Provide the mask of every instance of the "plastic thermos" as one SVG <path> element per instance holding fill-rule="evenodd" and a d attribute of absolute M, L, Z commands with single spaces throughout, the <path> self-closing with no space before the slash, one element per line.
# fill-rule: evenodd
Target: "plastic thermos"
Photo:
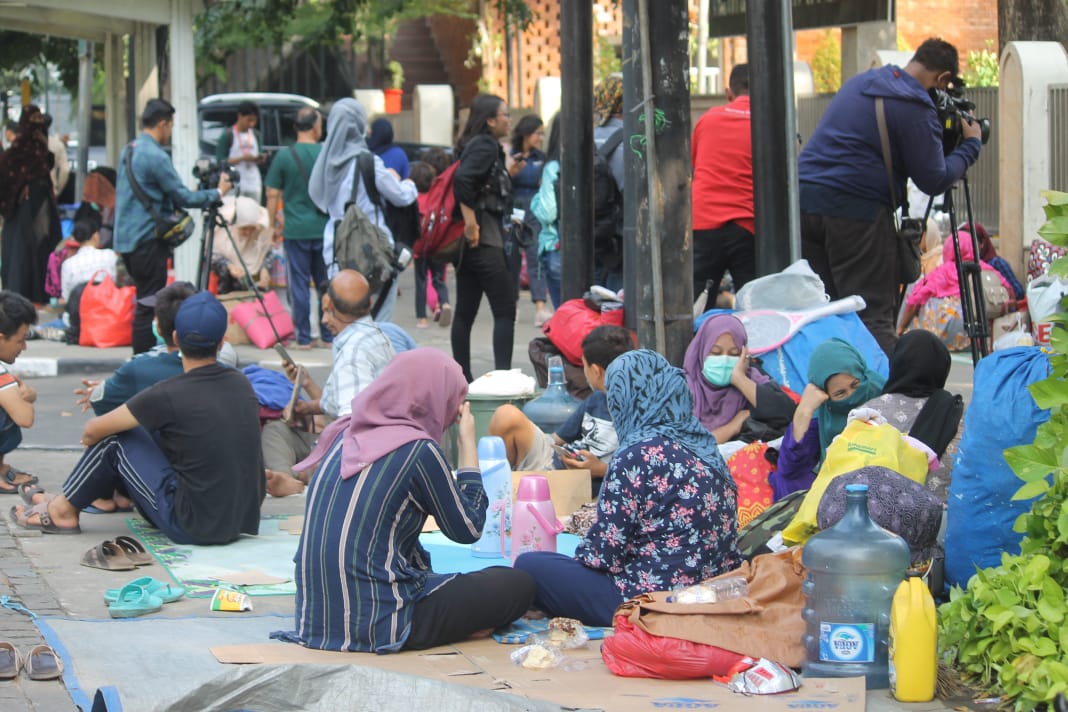
<path fill-rule="evenodd" d="M 557 535 L 564 530 L 564 525 L 557 519 L 550 495 L 548 479 L 542 475 L 528 475 L 522 477 L 519 482 L 512 515 L 512 536 L 511 547 L 513 563 L 520 554 L 533 551 L 557 551 Z"/>
<path fill-rule="evenodd" d="M 865 676 L 867 689 L 886 689 L 889 685 L 888 644 L 891 603 L 898 585 L 904 578 L 910 559 L 908 544 L 900 537 L 878 526 L 870 518 L 867 505 L 868 487 L 861 483 L 846 486 L 847 510 L 838 523 L 810 538 L 804 547 L 802 558 L 807 574 L 803 586 L 806 602 L 803 614 L 807 629 L 802 639 L 807 655 L 802 669 L 806 677 L 842 677 Z"/>
<path fill-rule="evenodd" d="M 472 554 L 477 557 L 490 558 L 509 557 L 511 529 L 511 503 L 512 473 L 506 454 L 504 441 L 499 436 L 484 436 L 478 441 L 478 454 L 479 464 L 488 501 L 488 505 L 485 522 L 480 539 L 472 545 Z"/>
<path fill-rule="evenodd" d="M 548 384 L 543 394 L 537 398 L 528 402 L 523 408 L 524 414 L 545 433 L 550 434 L 556 432 L 580 406 L 580 402 L 575 399 L 567 392 L 562 357 L 552 356 L 547 359 L 548 373 Z"/>
<path fill-rule="evenodd" d="M 925 702 L 934 699 L 937 679 L 937 616 L 935 603 L 928 587 L 922 578 L 914 576 L 900 584 L 894 596 L 891 611 L 889 650 L 889 675 L 891 692 L 897 700 L 904 702 Z"/>

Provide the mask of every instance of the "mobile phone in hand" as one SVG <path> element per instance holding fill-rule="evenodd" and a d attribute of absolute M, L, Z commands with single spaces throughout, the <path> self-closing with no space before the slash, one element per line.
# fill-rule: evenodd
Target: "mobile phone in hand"
<path fill-rule="evenodd" d="M 573 448 L 568 444 L 560 445 L 554 444 L 552 447 L 560 456 L 572 459 L 580 459 L 579 451 Z"/>
<path fill-rule="evenodd" d="M 284 365 L 285 364 L 295 364 L 295 363 L 290 356 L 282 344 L 276 343 L 274 346 L 274 348 L 281 358 Z"/>

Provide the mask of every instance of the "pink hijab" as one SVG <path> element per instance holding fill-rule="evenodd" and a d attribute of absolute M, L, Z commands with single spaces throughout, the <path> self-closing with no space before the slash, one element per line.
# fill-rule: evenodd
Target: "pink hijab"
<path fill-rule="evenodd" d="M 709 317 L 704 321 L 687 349 L 684 360 L 684 370 L 686 379 L 694 399 L 694 414 L 710 432 L 727 423 L 747 406 L 748 402 L 743 394 L 733 386 L 717 387 L 708 382 L 702 374 L 703 361 L 723 333 L 730 333 L 739 349 L 747 344 L 747 335 L 741 321 L 731 314 L 720 314 Z M 747 374 L 758 385 L 771 380 L 757 369 L 750 367 Z"/>
<path fill-rule="evenodd" d="M 923 306 L 930 298 L 960 297 L 959 282 L 955 260 L 956 254 L 951 235 L 943 243 L 943 263 L 922 279 L 914 286 L 907 300 L 909 306 Z M 968 231 L 958 231 L 958 238 L 961 256 L 964 261 L 974 261 L 974 250 L 972 236 Z M 995 273 L 1010 295 L 1014 293 L 1012 288 L 1001 274 L 989 264 L 980 260 L 980 268 Z"/>
<path fill-rule="evenodd" d="M 347 479 L 352 477 L 380 458 L 404 445 L 418 440 L 427 439 L 440 443 L 446 429 L 456 420 L 459 407 L 467 396 L 467 383 L 459 365 L 442 351 L 431 348 L 417 348 L 395 356 L 378 377 L 352 399 L 352 414 L 338 419 L 325 429 L 311 455 L 293 467 L 298 471 L 315 466 L 325 457 L 339 434 L 344 433 L 342 448 L 341 477 Z"/>

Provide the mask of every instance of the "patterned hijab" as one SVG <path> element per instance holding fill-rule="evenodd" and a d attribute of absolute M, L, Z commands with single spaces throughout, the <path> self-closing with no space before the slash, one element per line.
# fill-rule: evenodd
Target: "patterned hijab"
<path fill-rule="evenodd" d="M 606 369 L 606 390 L 607 402 L 619 440 L 619 449 L 633 446 L 645 440 L 659 436 L 672 440 L 688 450 L 733 484 L 715 439 L 693 414 L 693 400 L 681 369 L 674 367 L 660 354 L 644 349 L 629 352 L 617 357 Z"/>
<path fill-rule="evenodd" d="M 351 98 L 345 98 L 334 104 L 329 113 L 327 124 L 327 135 L 320 153 L 311 171 L 308 192 L 315 205 L 324 212 L 328 212 L 330 204 L 344 180 L 352 170 L 351 163 L 358 153 L 369 151 L 365 137 L 367 124 L 366 111 L 360 102 Z"/>
<path fill-rule="evenodd" d="M 825 390 L 827 382 L 835 374 L 846 373 L 860 380 L 858 387 L 848 398 L 836 401 L 827 399 L 816 411 L 820 435 L 821 463 L 829 443 L 845 428 L 849 411 L 864 404 L 869 400 L 881 394 L 885 381 L 883 377 L 869 368 L 863 356 L 849 343 L 836 337 L 818 345 L 811 354 L 808 371 L 808 381 Z"/>
<path fill-rule="evenodd" d="M 51 163 L 44 117 L 37 105 L 30 104 L 23 109 L 19 122 L 19 132 L 11 147 L 0 155 L 0 215 L 7 219 L 13 219 L 25 190 L 33 181 L 50 176 Z"/>
<path fill-rule="evenodd" d="M 446 429 L 456 420 L 459 407 L 467 395 L 467 382 L 459 365 L 442 351 L 432 348 L 417 348 L 396 355 L 377 378 L 355 396 L 352 402 L 352 414 L 338 419 L 325 429 L 311 455 L 293 468 L 298 471 L 314 466 L 327 454 L 339 434 L 344 433 L 342 448 L 341 477 L 346 479 L 357 475 L 367 466 L 403 445 L 425 439 L 440 443 Z"/>
<path fill-rule="evenodd" d="M 684 360 L 685 376 L 694 400 L 694 414 L 709 431 L 713 430 L 729 422 L 735 415 L 748 406 L 748 402 L 743 394 L 732 385 L 721 387 L 714 386 L 703 377 L 702 370 L 704 361 L 718 339 L 725 333 L 730 334 L 739 348 L 747 345 L 747 335 L 741 321 L 731 314 L 720 314 L 708 318 L 704 321 L 687 349 Z M 767 383 L 770 379 L 756 368 L 750 367 L 747 374 L 757 384 Z"/>
<path fill-rule="evenodd" d="M 623 83 L 621 77 L 615 75 L 611 75 L 600 82 L 595 89 L 594 96 L 594 109 L 598 119 L 598 125 L 603 126 L 615 115 L 623 113 Z"/>

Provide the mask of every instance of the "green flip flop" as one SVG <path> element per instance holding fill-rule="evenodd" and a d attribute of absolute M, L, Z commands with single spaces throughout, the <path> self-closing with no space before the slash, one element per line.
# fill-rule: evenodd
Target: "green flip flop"
<path fill-rule="evenodd" d="M 104 596 L 105 602 L 111 604 L 119 600 L 123 591 L 134 586 L 140 588 L 152 596 L 159 598 L 163 604 L 175 602 L 184 596 L 187 591 L 184 587 L 160 581 L 150 577 L 140 577 L 131 581 L 121 589 L 109 589 L 105 591 Z"/>
<path fill-rule="evenodd" d="M 162 599 L 147 592 L 143 587 L 132 584 L 128 584 L 120 590 L 116 600 L 108 606 L 109 615 L 113 618 L 131 618 L 158 612 L 162 609 Z"/>

